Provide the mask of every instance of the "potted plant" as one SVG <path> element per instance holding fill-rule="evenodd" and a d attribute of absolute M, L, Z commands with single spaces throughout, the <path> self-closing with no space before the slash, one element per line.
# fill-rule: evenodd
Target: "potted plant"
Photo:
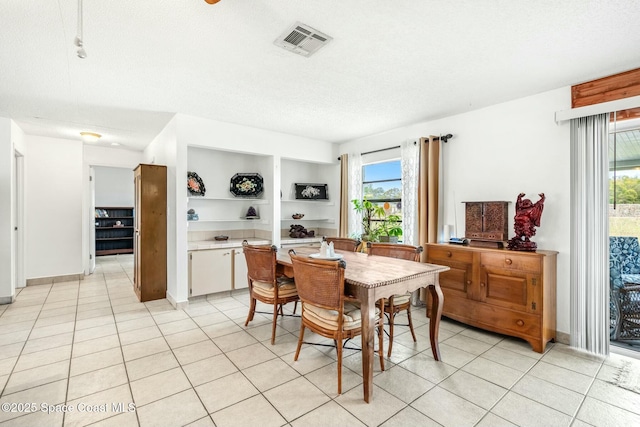
<path fill-rule="evenodd" d="M 352 202 L 356 211 L 362 214 L 362 220 L 363 232 L 361 236 L 361 240 L 366 241 L 376 241 L 379 235 L 379 227 L 374 227 L 372 220 L 375 216 L 382 217 L 386 216 L 384 210 L 381 206 L 377 205 L 366 199 L 361 200 L 353 199 Z"/>
<path fill-rule="evenodd" d="M 401 217 L 396 214 L 385 215 L 382 224 L 379 228 L 380 234 L 379 238 L 381 242 L 397 243 L 400 236 L 402 236 L 403 232 L 401 225 Z"/>

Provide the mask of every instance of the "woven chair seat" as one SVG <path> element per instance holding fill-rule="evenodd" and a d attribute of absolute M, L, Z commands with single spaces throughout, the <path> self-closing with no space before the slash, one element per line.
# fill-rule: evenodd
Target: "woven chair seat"
<path fill-rule="evenodd" d="M 308 303 L 303 303 L 303 317 L 322 327 L 331 330 L 338 330 L 338 312 L 335 310 L 330 310 L 318 307 Z M 345 303 L 343 317 L 343 330 L 350 330 L 362 327 L 361 326 L 361 313 L 359 304 L 351 303 Z M 379 316 L 379 309 L 376 307 L 376 315 Z"/>
<path fill-rule="evenodd" d="M 408 294 L 398 295 L 394 295 L 394 305 L 400 305 L 405 304 L 409 302 L 411 298 L 411 293 L 406 293 Z M 383 300 L 385 305 L 389 305 L 389 299 L 385 298 Z"/>
<path fill-rule="evenodd" d="M 280 281 L 279 279 L 278 288 L 279 289 L 278 294 L 279 298 L 284 298 L 297 295 L 297 291 L 295 286 L 295 282 L 291 281 Z M 269 298 L 270 297 L 274 297 L 274 286 L 270 283 L 255 281 L 253 283 L 253 289 L 255 293 L 261 296 Z"/>

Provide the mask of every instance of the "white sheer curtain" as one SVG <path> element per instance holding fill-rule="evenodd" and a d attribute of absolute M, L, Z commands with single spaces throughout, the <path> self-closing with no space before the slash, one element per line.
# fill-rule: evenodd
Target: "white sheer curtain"
<path fill-rule="evenodd" d="M 420 145 L 414 140 L 406 140 L 401 145 L 402 202 L 402 215 L 403 243 L 413 245 L 417 245 L 418 239 L 418 225 L 417 221 L 418 215 L 418 206 L 417 202 L 418 194 Z"/>
<path fill-rule="evenodd" d="M 571 120 L 571 258 L 570 262 L 571 316 L 571 346 L 602 355 L 609 354 L 609 267 L 608 192 L 608 133 L 609 113 Z"/>
<path fill-rule="evenodd" d="M 348 182 L 349 190 L 349 200 L 362 200 L 362 158 L 360 153 L 348 153 L 349 169 L 349 178 Z M 362 213 L 356 212 L 355 209 L 349 209 L 349 237 L 359 237 L 362 233 Z"/>

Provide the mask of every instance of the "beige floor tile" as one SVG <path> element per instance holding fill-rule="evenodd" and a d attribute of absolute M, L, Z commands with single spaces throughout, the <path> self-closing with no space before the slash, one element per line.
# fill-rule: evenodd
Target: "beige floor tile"
<path fill-rule="evenodd" d="M 273 353 L 265 346 L 260 343 L 251 345 L 235 350 L 226 353 L 227 357 L 240 369 L 243 369 L 268 361 L 278 356 Z"/>
<path fill-rule="evenodd" d="M 163 312 L 159 314 L 155 314 L 152 312 L 153 317 L 158 325 L 165 323 L 189 319 L 189 317 L 184 311 L 172 309 L 172 311 L 167 312 Z"/>
<path fill-rule="evenodd" d="M 167 342 L 172 349 L 175 349 L 203 341 L 208 341 L 209 337 L 199 328 L 176 333 L 171 335 L 164 335 Z"/>
<path fill-rule="evenodd" d="M 0 346 L 0 360 L 8 358 L 14 358 L 20 355 L 23 347 L 27 348 L 25 344 L 21 342 L 16 343 L 2 346 Z M 29 342 L 27 340 L 27 345 Z"/>
<path fill-rule="evenodd" d="M 640 425 L 640 415 L 627 411 L 621 408 L 593 398 L 587 397 L 581 407 L 576 417 L 577 419 L 594 426 L 606 426 L 611 427 Z"/>
<path fill-rule="evenodd" d="M 217 337 L 212 339 L 215 344 L 224 352 L 228 352 L 257 343 L 258 341 L 250 335 L 244 331 L 239 332 L 226 335 Z"/>
<path fill-rule="evenodd" d="M 170 349 L 163 337 L 132 344 L 121 347 L 124 355 L 125 361 L 129 361 L 165 351 Z"/>
<path fill-rule="evenodd" d="M 111 308 L 101 308 L 92 310 L 88 311 L 85 311 L 77 313 L 76 318 L 78 320 L 84 320 L 93 318 L 97 317 L 108 316 L 113 315 L 113 312 Z"/>
<path fill-rule="evenodd" d="M 463 367 L 462 370 L 505 388 L 510 388 L 522 377 L 523 372 L 513 369 L 484 358 L 483 357 L 479 357 Z"/>
<path fill-rule="evenodd" d="M 549 407 L 533 401 L 525 397 L 513 392 L 509 392 L 492 410 L 493 413 L 513 423 L 523 427 L 554 426 L 569 425 L 572 419 L 572 417 L 555 410 Z M 521 416 L 526 413 L 526 417 Z"/>
<path fill-rule="evenodd" d="M 120 347 L 118 335 L 114 334 L 109 336 L 92 339 L 84 341 L 78 343 L 74 343 L 73 348 L 72 357 L 78 357 L 98 352 L 117 347 Z"/>
<path fill-rule="evenodd" d="M 138 408 L 137 409 L 141 427 L 174 426 L 182 426 L 198 420 L 206 416 L 207 412 L 203 406 L 194 390 L 192 388 Z"/>
<path fill-rule="evenodd" d="M 119 333 L 123 333 L 145 328 L 153 326 L 156 326 L 155 322 L 150 314 L 146 313 L 147 315 L 136 319 L 117 322 L 117 326 Z"/>
<path fill-rule="evenodd" d="M 493 346 L 483 341 L 461 335 L 463 334 L 458 334 L 444 341 L 448 345 L 459 349 L 476 355 L 480 355 L 491 348 Z"/>
<path fill-rule="evenodd" d="M 294 369 L 303 375 L 321 368 L 334 362 L 333 358 L 327 356 L 323 353 L 312 346 L 308 345 L 302 347 L 297 361 L 294 361 L 294 353 L 282 357 L 284 361 L 290 365 Z M 345 360 L 343 358 L 343 365 Z"/>
<path fill-rule="evenodd" d="M 46 327 L 34 328 L 31 332 L 29 339 L 36 339 L 71 332 L 73 331 L 75 326 L 75 322 L 71 321 Z"/>
<path fill-rule="evenodd" d="M 480 407 L 489 411 L 509 390 L 463 371 L 458 371 L 438 385 L 440 387 L 458 396 L 463 398 Z"/>
<path fill-rule="evenodd" d="M 545 354 L 541 360 L 544 362 L 565 368 L 588 376 L 595 377 L 599 370 L 602 363 L 585 359 L 585 358 L 570 354 L 565 352 L 552 349 Z"/>
<path fill-rule="evenodd" d="M 37 352 L 26 354 L 22 354 L 15 365 L 14 372 L 23 371 L 37 367 L 50 364 L 61 361 L 67 360 L 71 358 L 71 345 L 67 345 Z"/>
<path fill-rule="evenodd" d="M 228 375 L 237 371 L 237 369 L 229 360 L 226 356 L 221 354 L 186 365 L 183 366 L 184 371 L 193 385 L 196 386 L 222 377 Z"/>
<path fill-rule="evenodd" d="M 135 406 L 131 412 L 124 412 L 110 417 L 92 424 L 91 423 L 91 427 L 139 427 L 138 418 L 136 413 Z"/>
<path fill-rule="evenodd" d="M 506 349 L 501 348 L 496 346 L 481 355 L 482 357 L 505 366 L 515 369 L 519 371 L 526 372 L 534 366 L 538 361 L 538 359 L 525 356 Z"/>
<path fill-rule="evenodd" d="M 105 300 L 97 301 L 89 303 L 79 304 L 78 307 L 78 312 L 83 312 L 95 310 L 103 308 L 110 308 L 111 304 L 109 300 L 107 299 Z"/>
<path fill-rule="evenodd" d="M 371 402 L 367 404 L 363 399 L 363 391 L 362 387 L 357 387 L 337 397 L 334 401 L 367 425 L 380 425 L 405 407 L 405 403 L 385 391 L 374 385 L 373 388 L 373 396 Z"/>
<path fill-rule="evenodd" d="M 228 427 L 244 425 L 254 425 L 264 427 L 278 427 L 286 424 L 286 421 L 262 395 L 257 395 L 214 413 L 211 416 L 217 427 Z"/>
<path fill-rule="evenodd" d="M 478 356 L 473 354 L 448 345 L 445 343 L 440 343 L 439 347 L 441 355 L 441 360 L 447 364 L 453 366 L 457 368 L 461 368 L 470 362 Z M 431 350 L 425 352 L 426 356 L 431 354 Z M 396 349 L 394 344 L 393 352 L 395 353 Z"/>
<path fill-rule="evenodd" d="M 28 320 L 26 321 L 18 322 L 0 325 L 0 334 L 4 334 L 23 331 L 32 329 L 37 322 L 34 320 Z"/>
<path fill-rule="evenodd" d="M 74 334 L 74 344 L 89 340 L 112 335 L 118 332 L 116 329 L 115 324 L 109 324 L 101 326 L 80 330 L 76 330 Z"/>
<path fill-rule="evenodd" d="M 67 380 L 64 379 L 12 394 L 2 396 L 0 403 L 35 403 L 39 410 L 42 403 L 53 405 L 65 402 L 65 396 L 67 388 Z M 0 422 L 15 418 L 23 414 L 19 412 L 0 411 Z"/>
<path fill-rule="evenodd" d="M 174 368 L 174 369 L 157 374 L 131 382 L 130 384 L 136 406 L 139 407 L 155 401 L 191 388 L 189 381 L 180 368 Z"/>
<path fill-rule="evenodd" d="M 384 390 L 385 390 L 406 403 L 410 403 L 434 387 L 435 385 L 427 380 L 401 367 L 393 367 L 375 376 L 373 381 L 375 385 Z M 310 378 L 314 373 L 308 375 Z"/>
<path fill-rule="evenodd" d="M 34 368 L 24 371 L 18 372 L 14 372 L 10 377 L 5 387 L 4 394 L 10 394 L 42 385 L 68 378 L 69 360 L 59 362 Z"/>
<path fill-rule="evenodd" d="M 276 358 L 266 362 L 244 369 L 243 368 L 243 373 L 256 388 L 262 392 L 278 386 L 294 379 L 298 378 L 301 375 L 280 359 Z M 312 382 L 314 381 L 310 378 Z"/>
<path fill-rule="evenodd" d="M 430 355 L 425 355 L 425 353 L 421 353 L 414 357 L 400 363 L 399 366 L 424 378 L 435 384 L 439 383 L 451 375 L 456 371 L 456 368 L 444 362 L 435 361 Z"/>
<path fill-rule="evenodd" d="M 219 311 L 208 302 L 204 301 L 203 303 L 190 304 L 184 311 L 192 318 L 200 317 L 216 313 Z"/>
<path fill-rule="evenodd" d="M 173 352 L 180 364 L 185 365 L 201 360 L 220 354 L 221 351 L 212 341 L 208 340 L 186 346 L 174 349 Z"/>
<path fill-rule="evenodd" d="M 143 303 L 136 302 L 132 302 L 127 304 L 118 305 L 114 305 L 112 299 L 112 310 L 114 314 L 118 314 L 135 311 L 142 311 L 142 310 L 146 311 L 146 308 Z"/>
<path fill-rule="evenodd" d="M 511 390 L 536 402 L 543 404 L 566 414 L 572 417 L 576 414 L 584 398 L 584 395 L 537 378 L 530 375 L 525 375 Z"/>
<path fill-rule="evenodd" d="M 13 323 L 26 321 L 31 320 L 35 320 L 39 317 L 40 313 L 39 311 L 35 311 L 25 312 L 18 310 L 11 311 L 7 308 L 0 318 L 0 325 L 5 325 Z"/>
<path fill-rule="evenodd" d="M 18 359 L 18 356 L 14 356 L 8 358 L 0 359 L 0 375 L 7 375 L 11 373 L 15 366 Z"/>
<path fill-rule="evenodd" d="M 295 353 L 297 346 L 298 336 L 290 333 L 283 335 L 279 335 L 274 345 L 271 345 L 269 341 L 262 343 L 269 346 L 270 351 L 279 356 L 283 356 L 288 354 Z"/>
<path fill-rule="evenodd" d="M 78 408 L 80 404 L 85 405 L 85 407 L 96 407 L 98 410 L 90 411 L 85 411 L 75 410 L 65 415 L 65 427 L 76 427 L 85 426 L 123 413 L 118 411 L 119 408 L 128 408 L 133 401 L 130 390 L 128 385 L 122 385 L 117 387 L 112 388 L 80 398 L 80 399 L 68 401 L 68 404 Z M 103 411 L 100 410 L 101 405 L 105 405 Z"/>
<path fill-rule="evenodd" d="M 538 362 L 527 374 L 544 380 L 557 385 L 564 387 L 582 394 L 586 394 L 593 381 L 591 377 L 560 367 L 542 362 Z"/>
<path fill-rule="evenodd" d="M 460 335 L 472 338 L 489 344 L 493 346 L 503 340 L 506 337 L 503 335 L 480 329 L 470 327 L 459 333 Z"/>
<path fill-rule="evenodd" d="M 179 367 L 179 364 L 171 351 L 166 351 L 156 354 L 126 362 L 127 371 L 130 381 L 133 381 L 153 375 Z"/>
<path fill-rule="evenodd" d="M 591 387 L 588 393 L 588 396 L 621 408 L 634 413 L 640 416 L 640 394 L 599 380 L 596 380 Z"/>
<path fill-rule="evenodd" d="M 123 363 L 123 358 L 121 350 L 119 347 L 109 349 L 89 354 L 84 356 L 76 357 L 71 360 L 71 366 L 70 375 L 71 377 L 93 371 L 115 365 Z"/>
<path fill-rule="evenodd" d="M 163 335 L 169 335 L 187 331 L 199 328 L 199 326 L 191 319 L 185 319 L 183 320 L 160 324 L 159 327 Z"/>
<path fill-rule="evenodd" d="M 19 331 L 0 335 L 0 347 L 17 343 L 24 343 L 30 335 L 31 330 L 23 330 Z"/>
<path fill-rule="evenodd" d="M 115 320 L 112 314 L 102 316 L 98 316 L 91 318 L 76 321 L 76 331 L 103 326 L 115 324 Z"/>
<path fill-rule="evenodd" d="M 123 312 L 113 312 L 117 323 L 129 321 L 143 318 L 147 317 L 151 317 L 151 315 L 145 307 L 141 307 L 135 310 Z"/>
<path fill-rule="evenodd" d="M 440 387 L 435 387 L 417 400 L 413 402 L 411 406 L 443 426 L 474 426 L 485 415 L 487 411 L 480 407 Z"/>
<path fill-rule="evenodd" d="M 533 358 L 537 359 L 541 359 L 545 354 L 534 352 L 531 346 L 528 342 L 517 338 L 507 337 L 505 339 L 496 345 L 496 347 L 503 348 L 515 352 L 524 356 Z M 552 347 L 552 346 L 548 344 L 546 349 L 547 353 Z"/>
<path fill-rule="evenodd" d="M 264 393 L 264 395 L 275 408 L 284 416 L 287 421 L 291 421 L 324 404 L 331 399 L 305 378 L 301 377 L 287 383 L 283 384 Z"/>
<path fill-rule="evenodd" d="M 228 375 L 195 387 L 196 392 L 204 404 L 207 410 L 210 414 L 235 404 L 258 394 L 258 391 L 239 371 L 230 375 Z"/>
<path fill-rule="evenodd" d="M 352 426 L 357 427 L 366 425 L 335 402 L 331 401 L 291 422 L 291 426 L 296 427 L 333 427 Z M 396 424 L 399 425 L 411 425 L 409 424 Z"/>
<path fill-rule="evenodd" d="M 517 427 L 516 425 L 492 413 L 487 413 L 483 418 L 475 427 Z M 574 422 L 571 427 L 580 427 Z"/>
<path fill-rule="evenodd" d="M 124 364 L 119 364 L 75 376 L 69 378 L 68 400 L 73 400 L 127 383 L 128 381 Z"/>
<path fill-rule="evenodd" d="M 202 329 L 209 337 L 215 340 L 216 338 L 226 336 L 234 333 L 238 333 L 243 332 L 242 328 L 232 321 L 226 320 L 227 321 L 220 322 L 206 326 L 203 326 Z"/>
<path fill-rule="evenodd" d="M 229 320 L 224 314 L 219 312 L 212 306 L 211 306 L 214 312 L 208 313 L 204 315 L 195 317 L 192 316 L 192 320 L 196 323 L 201 327 L 203 327 L 215 324 L 224 322 Z"/>
<path fill-rule="evenodd" d="M 411 407 L 406 407 L 381 425 L 381 427 L 413 426 L 428 427 L 438 427 L 442 426 L 420 412 Z"/>
<path fill-rule="evenodd" d="M 303 376 L 315 386 L 329 396 L 333 398 L 337 396 L 338 386 L 337 361 L 309 373 Z M 344 393 L 356 387 L 361 387 L 362 383 L 362 377 L 344 365 L 342 371 L 342 392 Z"/>
<path fill-rule="evenodd" d="M 59 301 L 65 304 L 70 304 L 63 307 L 53 309 L 49 308 L 45 303 L 43 310 L 40 314 L 39 319 L 44 319 L 53 317 L 57 317 L 67 315 L 75 315 L 77 310 L 74 300 L 70 300 L 66 301 Z"/>
<path fill-rule="evenodd" d="M 119 335 L 122 346 L 149 340 L 156 338 L 163 336 L 162 335 L 158 327 L 154 325 L 145 328 L 137 329 L 131 331 L 125 332 L 121 332 Z"/>
<path fill-rule="evenodd" d="M 22 427 L 45 426 L 62 426 L 64 413 L 62 412 L 55 412 L 53 409 L 49 414 L 45 411 L 39 410 L 34 412 L 26 414 L 20 414 L 21 416 L 2 423 L 2 427 Z"/>

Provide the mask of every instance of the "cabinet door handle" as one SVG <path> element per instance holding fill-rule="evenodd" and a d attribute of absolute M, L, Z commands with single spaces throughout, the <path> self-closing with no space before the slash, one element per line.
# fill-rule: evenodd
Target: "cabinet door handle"
<path fill-rule="evenodd" d="M 512 264 L 512 260 L 508 258 L 505 260 L 505 262 L 507 265 L 511 265 Z"/>
<path fill-rule="evenodd" d="M 471 285 L 472 281 L 471 283 L 471 280 L 469 280 L 465 283 L 467 283 L 467 285 Z"/>
<path fill-rule="evenodd" d="M 516 324 L 521 327 L 524 326 L 524 321 L 520 319 L 518 320 L 517 320 Z"/>
<path fill-rule="evenodd" d="M 485 283 L 481 282 L 480 285 L 480 286 L 484 288 L 486 286 Z"/>

